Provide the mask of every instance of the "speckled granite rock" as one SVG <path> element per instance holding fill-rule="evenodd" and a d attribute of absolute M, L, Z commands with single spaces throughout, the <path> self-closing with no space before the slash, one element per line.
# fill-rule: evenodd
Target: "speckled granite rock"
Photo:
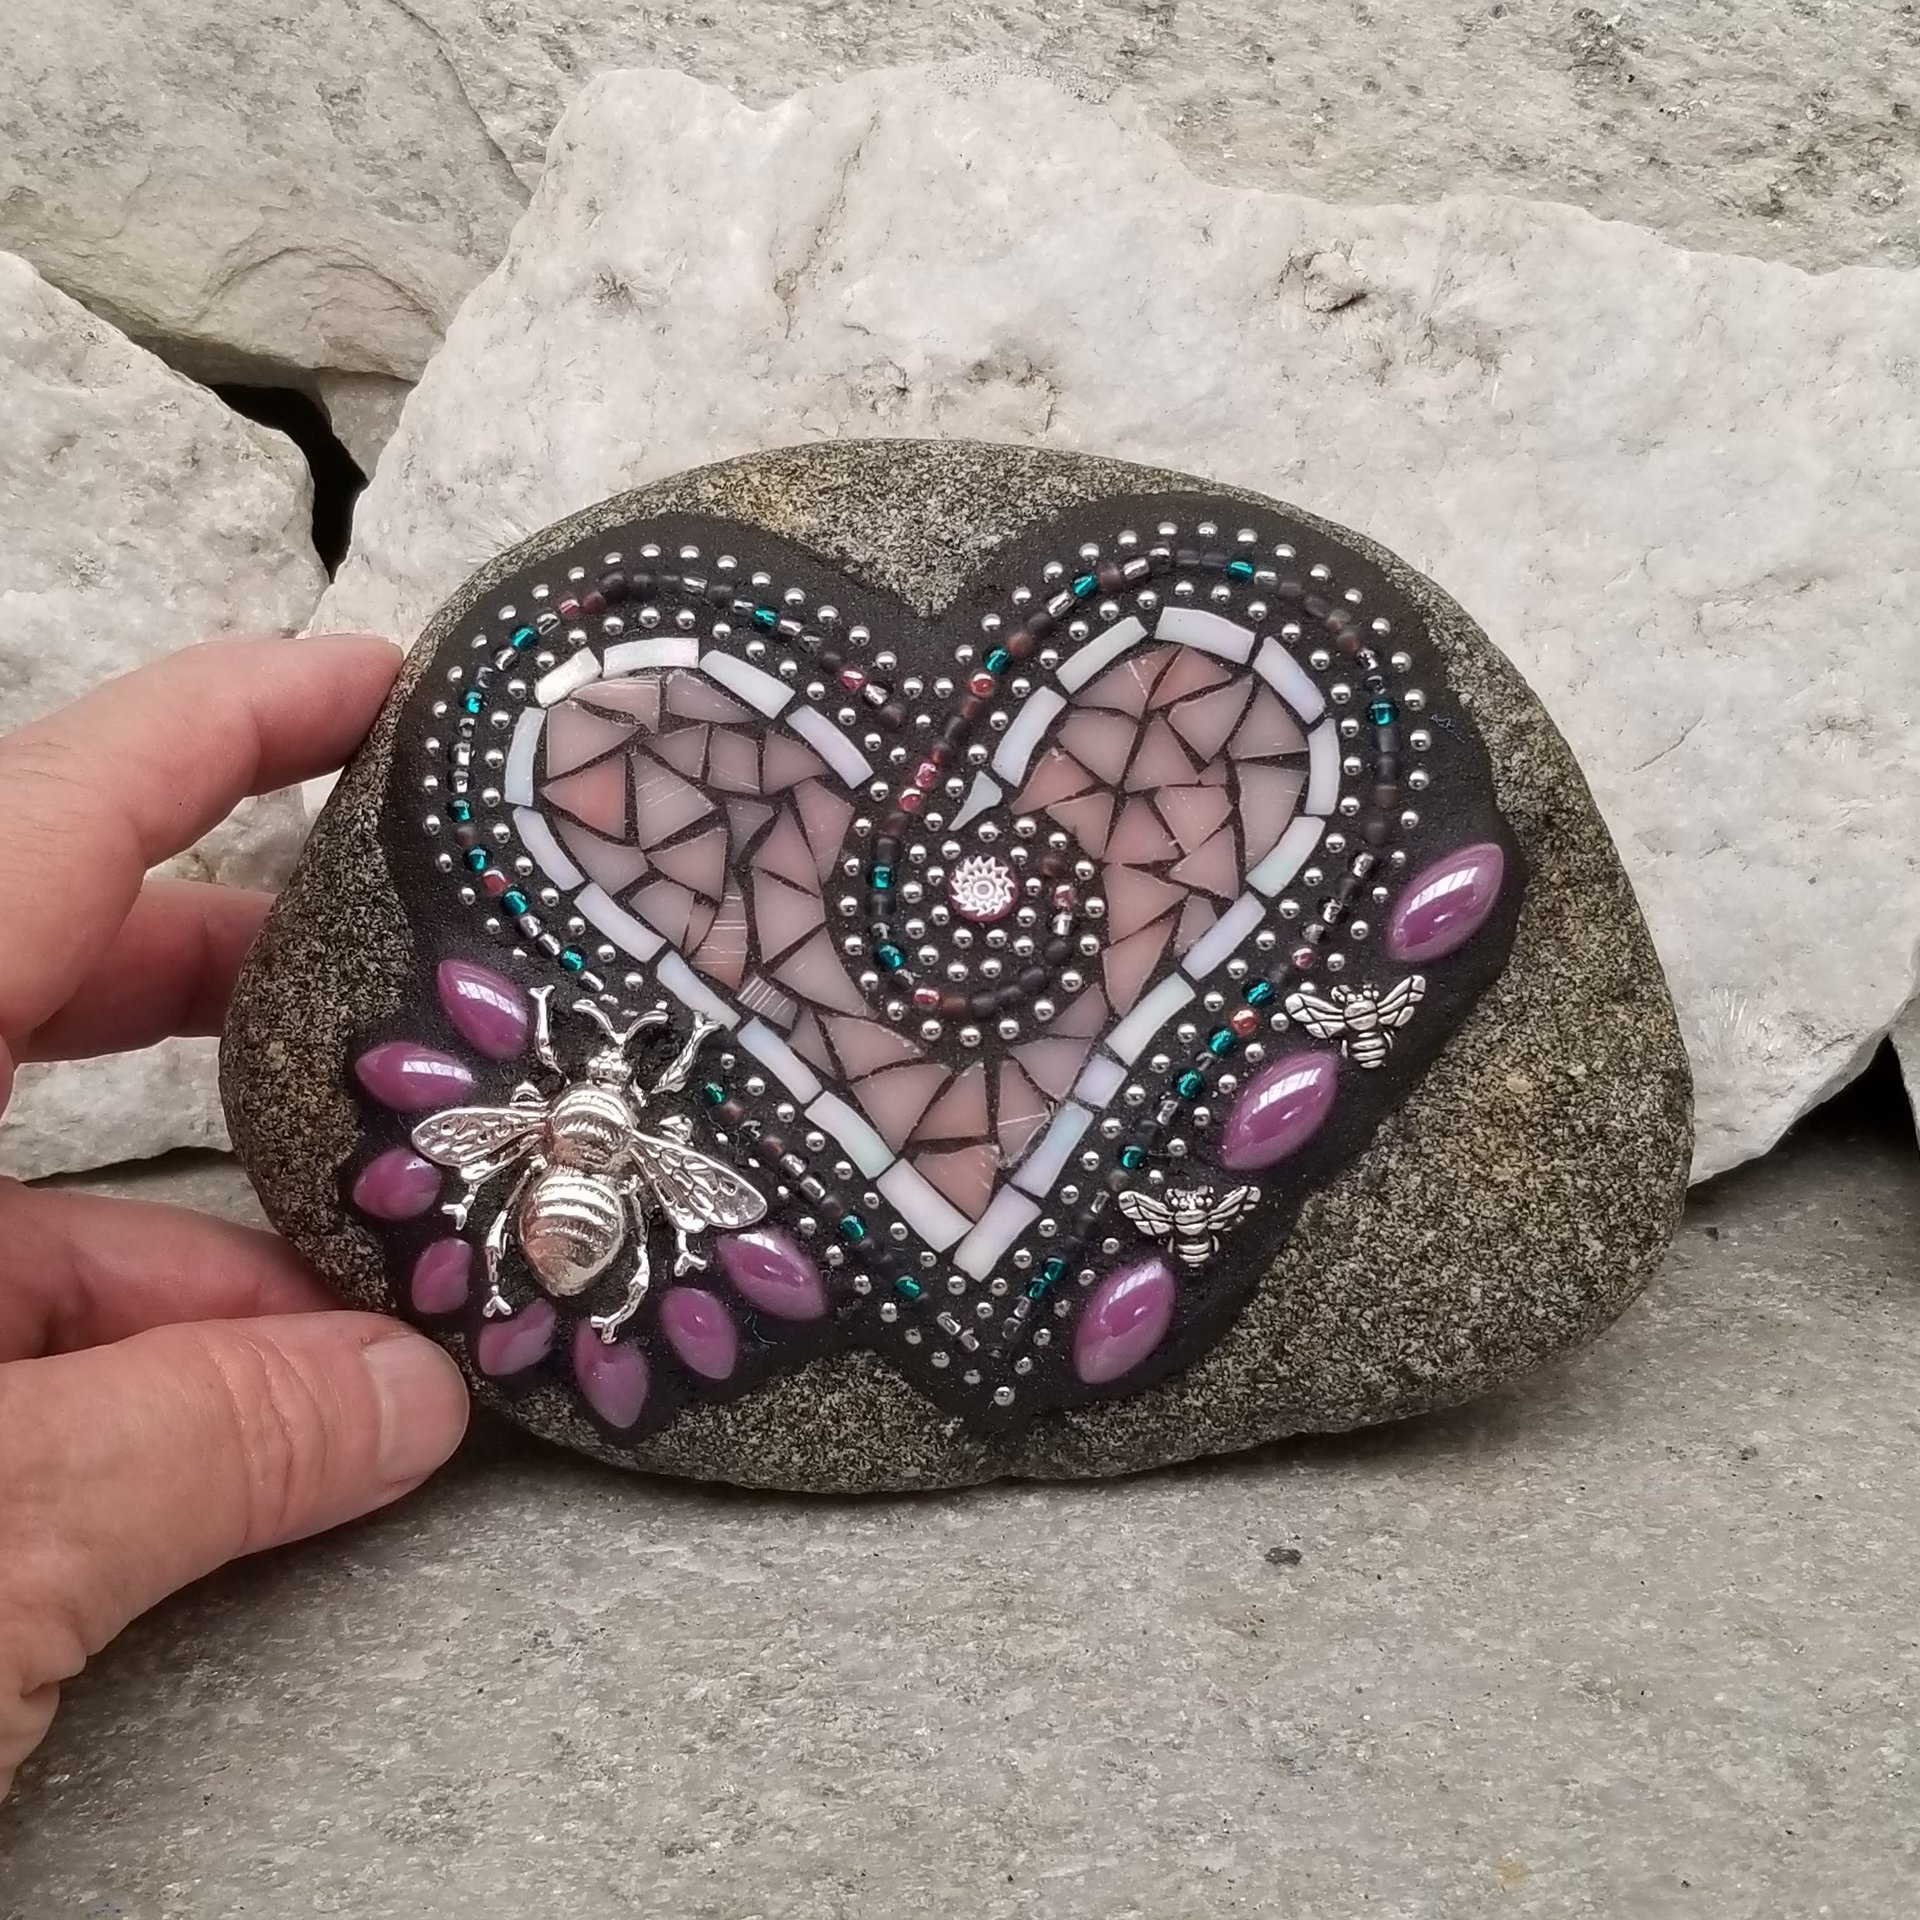
<path fill-rule="evenodd" d="M 940 1486 L 1004 1475 L 1110 1474 L 1308 1431 L 1389 1419 L 1467 1398 L 1598 1332 L 1636 1294 L 1677 1218 L 1690 1152 L 1688 1071 L 1660 970 L 1619 863 L 1568 749 L 1519 679 L 1448 596 L 1371 543 L 1249 494 L 1206 488 L 1255 517 L 1284 514 L 1412 613 L 1458 707 L 1486 743 L 1496 801 L 1526 880 L 1509 957 L 1435 1053 L 1417 1022 L 1401 1038 L 1416 1067 L 1406 1093 L 1304 1199 L 1272 1262 L 1211 1345 L 1120 1398 L 1074 1397 L 1011 1427 L 960 1417 L 872 1351 L 825 1352 L 732 1398 L 689 1398 L 639 1441 L 616 1440 L 558 1380 L 503 1386 L 474 1362 L 479 1316 L 434 1320 L 483 1399 L 549 1436 L 624 1465 L 808 1491 Z M 375 731 L 331 800 L 240 984 L 222 1054 L 222 1082 L 231 1131 L 270 1216 L 351 1299 L 394 1305 L 384 1244 L 342 1199 L 365 1160 L 366 1113 L 352 1069 L 369 1036 L 391 1032 L 422 956 L 391 883 L 386 793 L 410 699 L 472 624 L 503 617 L 497 589 L 533 556 L 519 551 L 489 566 L 435 618 Z M 603 504 L 530 543 L 548 552 L 645 517 L 713 514 L 812 549 L 857 584 L 930 618 L 1037 527 L 1106 497 L 1188 494 L 1206 483 L 1122 463 L 1011 448 L 893 441 L 815 446 L 708 467 Z M 1443 969 L 1435 966 L 1435 1021 L 1446 1017 Z M 521 1309 L 493 1330 L 527 1326 Z"/>

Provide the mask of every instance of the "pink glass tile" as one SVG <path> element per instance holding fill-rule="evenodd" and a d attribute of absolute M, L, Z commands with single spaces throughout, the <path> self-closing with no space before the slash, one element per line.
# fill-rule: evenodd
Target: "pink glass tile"
<path fill-rule="evenodd" d="M 794 801 L 803 830 L 813 851 L 819 878 L 824 881 L 834 872 L 842 855 L 845 832 L 853 814 L 853 805 L 843 794 L 816 780 L 803 783 L 795 789 Z"/>
<path fill-rule="evenodd" d="M 914 1168 L 970 1219 L 977 1219 L 986 1209 L 999 1163 L 998 1154 L 991 1144 L 956 1151 L 918 1154 L 913 1159 Z"/>
<path fill-rule="evenodd" d="M 851 1013 L 863 1010 L 864 1001 L 836 955 L 831 936 L 823 929 L 802 947 L 771 970 L 773 977 L 797 994 L 826 1009 Z"/>
<path fill-rule="evenodd" d="M 1241 881 L 1235 835 L 1230 827 L 1223 827 L 1170 870 L 1170 879 L 1229 900 L 1239 893 Z"/>
<path fill-rule="evenodd" d="M 988 1134 L 988 1121 L 985 1068 L 976 1062 L 956 1077 L 947 1091 L 936 1100 L 923 1117 L 913 1136 L 915 1144 L 979 1140 Z"/>
<path fill-rule="evenodd" d="M 875 1019 L 852 1016 L 835 1016 L 824 1022 L 829 1039 L 839 1057 L 844 1073 L 854 1079 L 921 1058 L 918 1049 L 907 1036 Z"/>
<path fill-rule="evenodd" d="M 769 794 L 781 791 L 801 780 L 822 775 L 826 770 L 817 753 L 803 742 L 784 732 L 772 732 L 767 738 L 764 746 L 761 791 Z"/>
<path fill-rule="evenodd" d="M 665 704 L 668 712 L 681 718 L 720 722 L 740 721 L 749 717 L 749 710 L 702 675 L 689 670 L 676 670 L 669 675 Z"/>
<path fill-rule="evenodd" d="M 1075 1038 L 1050 1032 L 1046 1037 L 1023 1043 L 1011 1049 L 1012 1055 L 1035 1084 L 1056 1101 L 1066 1097 L 1085 1062 L 1090 1049 L 1090 1039 Z"/>
<path fill-rule="evenodd" d="M 1015 802 L 1019 811 L 1033 811 L 1087 792 L 1095 784 L 1092 774 L 1068 753 L 1056 747 L 1049 749 L 1036 766 Z"/>
<path fill-rule="evenodd" d="M 1019 1159 L 1038 1130 L 1051 1117 L 1052 1105 L 1015 1062 L 1008 1060 L 1000 1063 L 997 1132 L 1001 1156 L 1010 1165 Z"/>
<path fill-rule="evenodd" d="M 1137 718 L 1144 710 L 1150 696 L 1174 649 L 1162 646 L 1135 650 L 1119 663 L 1100 674 L 1076 696 L 1075 705 L 1107 710 Z"/>
<path fill-rule="evenodd" d="M 1232 802 L 1224 787 L 1194 785 L 1163 789 L 1154 796 L 1155 805 L 1182 851 L 1191 851 L 1207 840 L 1232 816 Z"/>
<path fill-rule="evenodd" d="M 760 952 L 770 960 L 784 954 L 808 938 L 824 921 L 824 905 L 817 893 L 800 890 L 762 871 L 757 871 L 752 884 L 752 904 L 755 929 Z"/>
<path fill-rule="evenodd" d="M 697 903 L 693 894 L 686 887 L 664 879 L 655 879 L 640 887 L 631 897 L 631 904 L 638 916 L 676 947 L 688 948 L 696 944 L 690 937 L 691 924 Z"/>
<path fill-rule="evenodd" d="M 1127 786 L 1135 791 L 1191 781 L 1195 770 L 1193 762 L 1166 720 L 1156 718 L 1151 722 L 1127 773 Z"/>
<path fill-rule="evenodd" d="M 735 852 L 747 844 L 755 833 L 773 816 L 774 808 L 765 801 L 731 798 L 724 802 Z"/>
<path fill-rule="evenodd" d="M 1247 841 L 1247 858 L 1250 865 L 1268 853 L 1296 814 L 1305 783 L 1305 773 L 1294 769 L 1254 763 L 1240 766 L 1241 806 Z"/>
<path fill-rule="evenodd" d="M 1237 759 L 1301 753 L 1308 749 L 1305 735 L 1296 717 L 1272 691 L 1263 684 L 1257 688 L 1250 711 L 1231 743 L 1230 752 Z"/>
<path fill-rule="evenodd" d="M 1218 755 L 1246 712 L 1251 699 L 1251 687 L 1245 680 L 1239 680 L 1223 686 L 1219 690 L 1185 702 L 1169 716 L 1170 723 L 1179 731 L 1197 760 L 1204 764 Z"/>
<path fill-rule="evenodd" d="M 856 1103 L 895 1152 L 901 1151 L 929 1104 L 944 1085 L 948 1077 L 945 1069 L 927 1062 L 877 1073 L 860 1082 L 854 1096 Z"/>
<path fill-rule="evenodd" d="M 838 1075 L 838 1064 L 828 1047 L 817 1016 L 810 1010 L 803 1010 L 788 1033 L 788 1043 L 799 1056 L 823 1075 Z"/>
<path fill-rule="evenodd" d="M 1101 780 L 1116 784 L 1124 771 L 1138 731 L 1133 721 L 1116 713 L 1072 709 L 1058 726 L 1058 743 Z"/>
<path fill-rule="evenodd" d="M 690 779 L 700 781 L 707 777 L 710 728 L 704 725 L 678 727 L 648 740 L 648 749 L 659 760 Z"/>
<path fill-rule="evenodd" d="M 594 683 L 574 697 L 580 705 L 637 721 L 643 730 L 651 731 L 659 727 L 662 687 L 657 673 L 644 673 L 621 679 Z"/>
<path fill-rule="evenodd" d="M 736 794 L 756 794 L 760 788 L 758 740 L 751 733 L 739 729 L 715 727 L 709 745 L 708 778 L 717 791 Z"/>
<path fill-rule="evenodd" d="M 1178 908 L 1183 902 L 1183 889 L 1127 866 L 1114 866 L 1107 870 L 1104 883 L 1108 909 L 1108 938 L 1111 944 L 1124 941 L 1150 922 Z"/>
<path fill-rule="evenodd" d="M 1108 993 L 1115 1007 L 1124 1011 L 1131 1008 L 1159 966 L 1174 928 L 1174 916 L 1169 913 L 1138 932 L 1111 945 L 1103 956 L 1103 971 Z"/>
<path fill-rule="evenodd" d="M 1099 987 L 1089 987 L 1064 1007 L 1046 1029 L 1051 1034 L 1063 1034 L 1077 1038 L 1090 1039 L 1099 1035 L 1109 1023 L 1111 1017 L 1105 995 Z M 1041 1079 L 1040 1084 L 1047 1086 L 1047 1082 Z"/>
<path fill-rule="evenodd" d="M 1113 796 L 1105 792 L 1090 792 L 1077 799 L 1055 802 L 1047 810 L 1056 822 L 1073 834 L 1088 857 L 1099 859 L 1106 853 L 1114 806 Z"/>
<path fill-rule="evenodd" d="M 796 814 L 789 807 L 784 809 L 751 858 L 756 871 L 773 874 L 794 885 L 817 892 L 818 884 L 817 866 Z"/>
<path fill-rule="evenodd" d="M 1155 709 L 1163 709 L 1175 702 L 1221 685 L 1232 676 L 1233 670 L 1216 658 L 1192 647 L 1174 648 L 1175 656 L 1155 685 L 1151 705 Z"/>
<path fill-rule="evenodd" d="M 624 838 L 627 826 L 627 759 L 617 755 L 593 763 L 577 771 L 547 782 L 543 790 L 544 802 L 565 812 L 614 841 Z"/>
<path fill-rule="evenodd" d="M 678 774 L 637 753 L 632 756 L 634 779 L 634 840 L 644 848 L 673 837 L 712 810 L 707 797 Z"/>
<path fill-rule="evenodd" d="M 569 699 L 551 710 L 544 727 L 545 768 L 548 779 L 559 777 L 623 746 L 636 730 L 630 720 L 607 718 L 586 710 Z"/>
<path fill-rule="evenodd" d="M 1106 847 L 1106 856 L 1113 861 L 1140 864 L 1174 857 L 1179 850 L 1152 805 L 1144 798 L 1134 798 L 1127 803 Z"/>
<path fill-rule="evenodd" d="M 748 941 L 746 910 L 738 885 L 729 878 L 726 891 L 709 929 L 692 958 L 696 967 L 714 981 L 730 988 L 738 988 L 744 975 Z"/>
<path fill-rule="evenodd" d="M 564 847 L 587 876 L 609 894 L 617 896 L 630 886 L 649 869 L 647 854 L 624 843 L 609 840 L 563 818 L 556 818 L 552 823 Z"/>
<path fill-rule="evenodd" d="M 1176 954 L 1184 954 L 1199 940 L 1218 918 L 1218 908 L 1200 897 L 1192 897 L 1188 902 L 1181 914 L 1173 945 Z"/>
<path fill-rule="evenodd" d="M 726 886 L 729 837 L 724 826 L 715 824 L 669 846 L 656 847 L 651 857 L 654 865 L 660 872 L 710 899 L 718 899 Z"/>

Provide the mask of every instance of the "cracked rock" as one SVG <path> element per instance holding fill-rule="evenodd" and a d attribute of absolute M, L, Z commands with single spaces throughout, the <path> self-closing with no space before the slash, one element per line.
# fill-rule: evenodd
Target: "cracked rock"
<path fill-rule="evenodd" d="M 75 698 L 98 682 L 193 641 L 225 632 L 290 632 L 306 620 L 325 581 L 309 537 L 311 494 L 305 463 L 286 439 L 246 421 L 45 283 L 20 259 L 0 253 L 0 603 L 1 730 L 11 729 Z M 212 1041 L 196 1039 L 106 1060 L 23 1069 L 0 1131 L 0 1168 L 29 1176 L 223 1141 L 212 1090 Z M 300 819 L 289 795 L 250 805 L 172 867 L 194 877 L 258 885 L 285 868 Z"/>
<path fill-rule="evenodd" d="M 1359 207 L 1201 184 L 1157 135 L 1025 77 L 961 72 L 870 75 L 755 114 L 720 90 L 662 72 L 611 76 L 590 87 L 559 130 L 535 212 L 454 324 L 361 503 L 355 547 L 323 607 L 322 624 L 416 633 L 441 599 L 497 549 L 601 497 L 728 454 L 850 433 L 968 437 L 1106 451 L 1275 493 L 1380 538 L 1455 594 L 1527 675 L 1578 752 L 1638 889 L 1676 994 L 1698 1085 L 1698 1175 L 1752 1156 L 1855 1070 L 1910 996 L 1920 916 L 1920 649 L 1912 644 L 1911 530 L 1920 520 L 1913 339 L 1920 336 L 1920 282 L 1887 270 L 1811 275 L 1741 257 L 1695 254 L 1565 208 L 1473 197 L 1422 208 Z"/>

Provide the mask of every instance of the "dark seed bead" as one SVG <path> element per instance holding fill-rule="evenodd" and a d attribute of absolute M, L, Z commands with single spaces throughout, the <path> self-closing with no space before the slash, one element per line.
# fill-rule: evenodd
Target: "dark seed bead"
<path fill-rule="evenodd" d="M 994 1013 L 996 1005 L 996 996 L 993 992 L 983 991 L 971 994 L 966 1003 L 966 1011 L 971 1018 L 978 1020 L 990 1018 Z"/>
<path fill-rule="evenodd" d="M 599 591 L 608 605 L 616 605 L 625 601 L 629 592 L 629 583 L 626 574 L 616 570 L 603 575 L 599 583 Z"/>
<path fill-rule="evenodd" d="M 821 666 L 829 672 L 838 672 L 844 663 L 844 657 L 834 648 L 823 648 L 818 656 Z"/>
<path fill-rule="evenodd" d="M 1038 863 L 1038 870 L 1042 877 L 1049 879 L 1057 879 L 1062 877 L 1069 871 L 1068 864 L 1059 854 L 1050 852 L 1042 856 Z"/>
<path fill-rule="evenodd" d="M 899 852 L 900 842 L 896 834 L 891 832 L 883 832 L 875 841 L 873 855 L 873 864 L 891 866 L 896 860 Z"/>
<path fill-rule="evenodd" d="M 966 1017 L 969 1011 L 969 1002 L 967 996 L 954 992 L 942 992 L 939 1004 L 939 1010 L 942 1016 L 949 1019 L 957 1019 Z"/>
<path fill-rule="evenodd" d="M 786 1154 L 787 1146 L 782 1136 L 770 1133 L 762 1136 L 755 1148 L 757 1156 L 768 1163 L 776 1162 Z"/>
<path fill-rule="evenodd" d="M 1309 615 L 1317 620 L 1325 621 L 1333 609 L 1332 603 L 1317 593 L 1307 593 L 1304 598 L 1304 608 Z"/>
<path fill-rule="evenodd" d="M 1210 571 L 1224 571 L 1228 557 L 1224 551 L 1209 549 L 1199 555 L 1199 566 Z"/>
<path fill-rule="evenodd" d="M 882 706 L 879 714 L 880 722 L 890 730 L 896 730 L 905 725 L 908 716 L 905 707 L 897 701 L 889 701 Z"/>
<path fill-rule="evenodd" d="M 1387 752 L 1377 755 L 1373 771 L 1376 781 L 1382 784 L 1389 784 L 1397 781 L 1399 770 L 1399 757 L 1397 753 Z"/>
<path fill-rule="evenodd" d="M 1057 967 L 1064 963 L 1073 950 L 1071 942 L 1063 938 L 1056 938 L 1049 941 L 1043 950 L 1044 958 L 1052 965 Z"/>
<path fill-rule="evenodd" d="M 1303 928 L 1301 937 L 1308 946 L 1316 946 L 1324 943 L 1328 930 L 1325 925 L 1316 922 Z"/>
<path fill-rule="evenodd" d="M 732 583 L 725 579 L 714 579 L 704 583 L 701 596 L 708 602 L 716 606 L 727 606 L 735 597 Z"/>
<path fill-rule="evenodd" d="M 1397 752 L 1399 747 L 1399 732 L 1397 726 L 1389 723 L 1375 726 L 1374 735 L 1376 751 L 1382 753 Z"/>
<path fill-rule="evenodd" d="M 1363 819 L 1360 829 L 1363 839 L 1371 846 L 1377 847 L 1386 844 L 1391 836 L 1390 823 L 1383 817 L 1376 814 Z"/>
<path fill-rule="evenodd" d="M 965 729 L 970 730 L 972 725 L 991 705 L 991 698 L 970 693 L 963 701 L 957 716 Z"/>
<path fill-rule="evenodd" d="M 1343 876 L 1335 891 L 1335 898 L 1342 903 L 1350 903 L 1360 891 L 1364 883 L 1360 876 L 1350 873 Z"/>
<path fill-rule="evenodd" d="M 1022 661 L 1030 657 L 1038 644 L 1037 638 L 1023 628 L 1009 637 L 1007 644 L 1007 649 L 1013 659 Z"/>
<path fill-rule="evenodd" d="M 1184 547 L 1175 551 L 1175 564 L 1184 569 L 1192 569 L 1198 567 L 1201 561 L 1201 553 L 1196 549 Z"/>
<path fill-rule="evenodd" d="M 1398 804 L 1400 794 L 1397 784 L 1383 782 L 1375 785 L 1370 796 L 1373 805 L 1383 809 L 1391 808 Z"/>
<path fill-rule="evenodd" d="M 1118 591 L 1124 583 L 1124 577 L 1119 564 L 1110 560 L 1099 563 L 1095 569 L 1096 584 L 1102 592 L 1111 593 Z"/>
<path fill-rule="evenodd" d="M 903 812 L 896 810 L 887 815 L 883 822 L 882 831 L 889 845 L 897 851 L 899 843 L 898 836 L 908 827 L 908 816 Z"/>
<path fill-rule="evenodd" d="M 1030 612 L 1023 623 L 1021 631 L 1037 640 L 1043 638 L 1053 630 L 1056 624 L 1055 616 L 1043 607 Z"/>
<path fill-rule="evenodd" d="M 716 1110 L 717 1117 L 730 1125 L 736 1124 L 746 1117 L 745 1109 L 737 1099 L 729 1097 L 723 1101 Z"/>
<path fill-rule="evenodd" d="M 1106 1174 L 1104 1184 L 1110 1192 L 1117 1194 L 1127 1190 L 1134 1185 L 1134 1178 L 1131 1172 L 1116 1168 Z"/>
<path fill-rule="evenodd" d="M 1164 546 L 1157 546 L 1150 549 L 1147 556 L 1150 572 L 1155 576 L 1165 575 L 1173 570 L 1175 561 L 1172 549 Z"/>
<path fill-rule="evenodd" d="M 1036 993 L 1045 986 L 1049 976 L 1045 967 L 1035 965 L 1024 968 L 1018 976 L 1018 990 L 1022 996 Z"/>
<path fill-rule="evenodd" d="M 1341 632 L 1334 635 L 1336 648 L 1343 657 L 1351 658 L 1360 652 L 1360 641 L 1356 634 L 1349 632 Z"/>
<path fill-rule="evenodd" d="M 606 611 L 606 602 L 604 597 L 597 589 L 583 596 L 580 605 L 582 615 L 589 618 L 597 618 Z"/>
<path fill-rule="evenodd" d="M 643 599 L 653 597 L 657 591 L 658 585 L 656 575 L 649 571 L 639 570 L 630 573 L 628 577 L 629 591 L 634 598 Z"/>
<path fill-rule="evenodd" d="M 970 730 L 968 722 L 957 714 L 948 719 L 942 730 L 942 740 L 950 746 L 959 744 L 967 735 Z"/>

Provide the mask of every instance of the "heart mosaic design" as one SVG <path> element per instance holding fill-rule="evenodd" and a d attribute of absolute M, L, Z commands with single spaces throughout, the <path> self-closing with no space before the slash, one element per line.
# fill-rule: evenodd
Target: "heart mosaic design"
<path fill-rule="evenodd" d="M 1175 495 L 1100 501 L 1008 547 L 933 621 L 755 527 L 669 515 L 531 563 L 436 661 L 405 709 L 381 838 L 423 962 L 423 993 L 398 1028 L 368 1035 L 352 1070 L 368 1116 L 368 1150 L 342 1175 L 349 1200 L 386 1240 L 398 1300 L 420 1320 L 465 1336 L 478 1370 L 513 1387 L 564 1377 L 608 1433 L 650 1433 L 692 1398 L 737 1394 L 823 1351 L 869 1347 L 962 1417 L 990 1424 L 1146 1386 L 1217 1340 L 1266 1267 L 1305 1195 L 1364 1146 L 1504 962 L 1524 880 L 1475 732 L 1448 692 L 1416 607 L 1360 552 L 1239 502 Z"/>

